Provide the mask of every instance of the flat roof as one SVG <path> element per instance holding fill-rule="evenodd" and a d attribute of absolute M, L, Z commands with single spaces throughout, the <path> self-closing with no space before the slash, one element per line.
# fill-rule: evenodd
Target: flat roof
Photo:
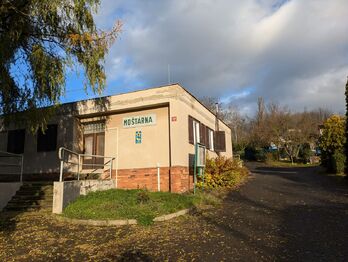
<path fill-rule="evenodd" d="M 205 105 L 196 97 L 179 83 L 173 83 L 171 84 L 164 85 L 153 87 L 145 88 L 128 92 L 124 92 L 112 95 L 102 96 L 94 98 L 78 100 L 78 101 L 69 102 L 61 104 L 62 105 L 75 104 L 75 103 L 91 101 L 101 99 L 129 94 L 134 93 L 150 90 L 158 89 L 168 87 L 174 86 L 178 86 L 181 88 L 188 94 L 192 97 L 200 104 L 211 113 L 211 114 L 216 115 L 215 112 L 214 112 Z M 230 129 L 231 129 L 228 125 L 228 124 L 224 122 L 221 118 L 218 117 L 218 119 Z"/>

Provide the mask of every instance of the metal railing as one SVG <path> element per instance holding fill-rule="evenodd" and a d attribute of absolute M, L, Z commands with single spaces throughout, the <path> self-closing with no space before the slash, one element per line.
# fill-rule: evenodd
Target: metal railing
<path fill-rule="evenodd" d="M 103 173 L 105 167 L 108 167 L 109 171 L 109 175 L 110 179 L 112 178 L 112 174 L 113 162 L 116 158 L 117 157 L 109 157 L 98 155 L 85 154 L 81 154 L 65 148 L 64 147 L 60 147 L 58 153 L 58 157 L 60 161 L 60 176 L 59 181 L 61 182 L 63 181 L 64 169 L 64 163 L 77 166 L 77 180 L 80 180 L 80 176 L 81 172 L 83 169 L 83 167 L 91 167 L 93 170 L 88 173 L 88 175 L 93 174 L 97 171 L 101 169 L 103 169 Z M 104 159 L 103 163 L 84 163 L 83 159 L 87 157 L 90 158 L 100 159 Z M 77 157 L 77 163 L 70 160 L 68 155 Z M 105 163 L 104 162 L 105 160 L 109 160 Z M 100 168 L 95 168 L 98 167 Z"/>
<path fill-rule="evenodd" d="M 22 182 L 23 178 L 23 166 L 24 158 L 22 154 L 16 154 L 3 151 L 0 151 L 0 167 L 5 167 L 9 168 L 14 167 L 19 167 L 20 169 L 20 171 L 16 173 L 10 173 L 6 172 L 3 174 L 0 173 L 0 175 L 19 175 L 19 181 Z M 17 160 L 18 158 L 18 164 L 16 160 L 13 164 L 13 161 L 12 161 L 8 161 L 12 159 L 13 160 L 13 159 Z"/>

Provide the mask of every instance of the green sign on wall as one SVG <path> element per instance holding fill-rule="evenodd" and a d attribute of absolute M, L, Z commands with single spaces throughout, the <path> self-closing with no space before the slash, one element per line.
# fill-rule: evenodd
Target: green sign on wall
<path fill-rule="evenodd" d="M 137 144 L 141 144 L 142 142 L 142 131 L 136 131 L 135 136 L 135 143 Z"/>

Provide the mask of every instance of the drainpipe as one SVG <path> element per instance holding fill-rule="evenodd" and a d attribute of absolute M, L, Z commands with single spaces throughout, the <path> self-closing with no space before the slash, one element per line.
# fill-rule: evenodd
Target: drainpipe
<path fill-rule="evenodd" d="M 157 187 L 158 191 L 159 193 L 161 191 L 160 186 L 160 166 L 158 162 L 157 165 L 157 179 L 158 189 Z"/>
<path fill-rule="evenodd" d="M 215 104 L 216 108 L 215 121 L 215 131 L 219 131 L 219 117 L 218 119 L 219 113 L 219 104 L 217 101 Z M 216 152 L 218 156 L 220 156 L 220 152 Z M 214 147 L 216 146 L 214 141 Z"/>

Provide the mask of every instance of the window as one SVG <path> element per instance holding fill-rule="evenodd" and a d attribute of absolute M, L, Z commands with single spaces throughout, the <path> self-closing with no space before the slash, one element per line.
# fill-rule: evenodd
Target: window
<path fill-rule="evenodd" d="M 218 152 L 226 152 L 226 145 L 225 132 L 223 131 L 215 131 L 215 151 Z"/>
<path fill-rule="evenodd" d="M 200 143 L 200 122 L 190 116 L 189 117 L 188 121 L 189 120 L 188 124 L 189 130 L 189 143 L 193 144 Z"/>
<path fill-rule="evenodd" d="M 44 134 L 41 130 L 41 128 L 38 132 L 37 137 L 37 152 L 44 152 L 51 151 L 55 151 L 57 146 L 57 125 L 48 125 L 46 130 Z"/>
<path fill-rule="evenodd" d="M 194 144 L 199 143 L 200 143 L 200 123 L 198 121 L 194 120 L 193 121 L 194 138 Z"/>
<path fill-rule="evenodd" d="M 20 154 L 24 153 L 25 137 L 25 129 L 21 129 L 17 130 L 12 130 L 8 131 L 7 150 L 7 151 L 11 153 Z"/>
<path fill-rule="evenodd" d="M 95 155 L 104 156 L 105 140 L 105 122 L 93 122 L 84 124 L 83 128 L 84 132 L 84 154 L 89 155 Z M 100 157 L 84 156 L 83 159 L 83 169 L 99 168 L 104 163 L 104 159 Z"/>
<path fill-rule="evenodd" d="M 212 150 L 210 151 L 214 151 L 214 131 L 212 129 L 208 128 L 207 129 L 207 143 L 206 145 L 207 149 Z"/>

